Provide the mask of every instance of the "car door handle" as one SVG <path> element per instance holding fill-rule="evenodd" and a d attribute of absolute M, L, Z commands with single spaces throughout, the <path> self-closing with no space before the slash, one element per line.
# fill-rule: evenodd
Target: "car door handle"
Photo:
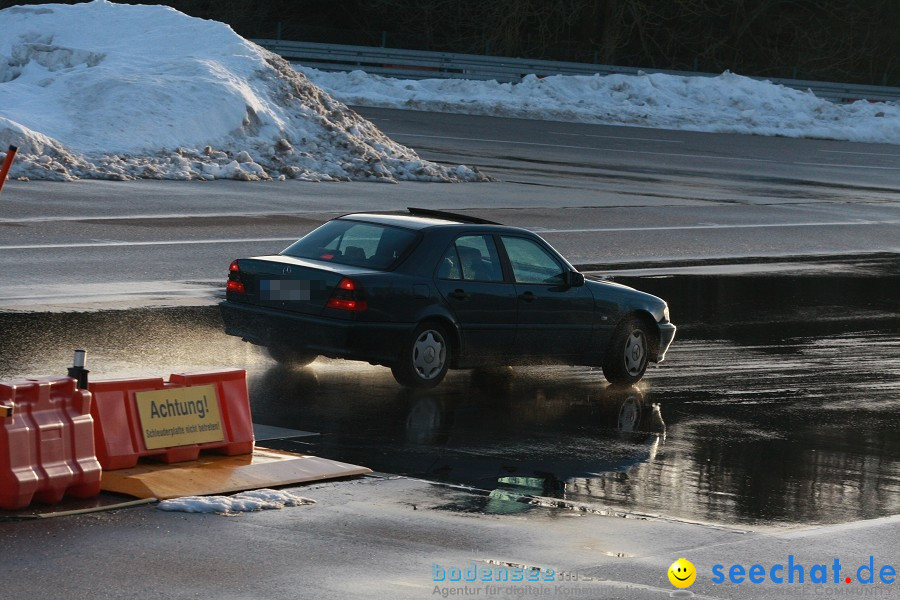
<path fill-rule="evenodd" d="M 536 297 L 531 291 L 527 291 L 525 292 L 519 296 L 520 299 L 527 302 L 532 302 Z"/>
<path fill-rule="evenodd" d="M 459 300 L 463 300 L 468 299 L 470 295 L 461 289 L 457 289 L 447 295 L 450 296 L 448 297 Z"/>

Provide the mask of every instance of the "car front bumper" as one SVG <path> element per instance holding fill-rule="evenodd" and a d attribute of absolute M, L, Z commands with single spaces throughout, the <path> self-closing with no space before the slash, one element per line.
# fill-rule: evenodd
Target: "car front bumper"
<path fill-rule="evenodd" d="M 219 306 L 227 334 L 261 346 L 281 345 L 299 351 L 335 358 L 343 358 L 385 364 L 390 364 L 396 361 L 403 343 L 416 325 L 410 324 L 361 322 L 294 313 L 228 301 L 223 301 Z"/>
<path fill-rule="evenodd" d="M 666 353 L 674 338 L 677 327 L 671 323 L 658 323 L 659 335 L 659 346 L 656 361 L 658 363 L 662 362 L 665 358 Z"/>

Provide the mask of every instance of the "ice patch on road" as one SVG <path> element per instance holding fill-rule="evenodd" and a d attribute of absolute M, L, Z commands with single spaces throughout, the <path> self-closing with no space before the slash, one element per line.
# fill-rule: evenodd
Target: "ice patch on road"
<path fill-rule="evenodd" d="M 189 496 L 161 501 L 157 506 L 160 510 L 196 513 L 211 513 L 231 515 L 243 512 L 249 512 L 280 509 L 310 504 L 314 505 L 315 501 L 295 494 L 288 491 L 268 489 L 261 489 L 238 493 L 232 496 Z"/>
<path fill-rule="evenodd" d="M 518 83 L 446 79 L 401 80 L 361 72 L 329 72 L 293 65 L 314 83 L 345 103 L 354 105 L 562 121 L 567 121 L 708 132 L 818 138 L 864 142 L 900 144 L 900 103 L 858 101 L 850 104 L 838 104 L 819 98 L 809 91 L 801 91 L 727 72 L 715 77 L 658 74 L 525 77 Z"/>
<path fill-rule="evenodd" d="M 97 1 L 74 5 L 47 4 L 40 7 L 11 7 L 0 12 L 0 151 L 13 144 L 20 148 L 10 176 L 16 178 L 66 180 L 81 178 L 120 179 L 297 179 L 313 181 L 482 181 L 488 178 L 466 166 L 443 166 L 422 159 L 412 150 L 393 141 L 372 124 L 311 83 L 281 58 L 240 37 L 225 24 L 190 17 L 166 6 L 136 6 Z"/>

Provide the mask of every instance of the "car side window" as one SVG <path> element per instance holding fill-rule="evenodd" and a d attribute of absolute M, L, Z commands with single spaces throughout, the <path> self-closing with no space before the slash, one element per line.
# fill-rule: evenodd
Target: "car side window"
<path fill-rule="evenodd" d="M 527 238 L 501 236 L 502 241 L 508 255 L 516 283 L 523 283 L 560 285 L 564 283 L 563 273 L 564 269 L 555 258 L 539 244 Z"/>
<path fill-rule="evenodd" d="M 503 276 L 498 253 L 492 235 L 468 235 L 459 237 L 446 251 L 438 267 L 438 277 L 442 279 L 493 282 L 503 282 Z"/>
<path fill-rule="evenodd" d="M 437 276 L 439 279 L 452 280 L 461 280 L 461 272 L 459 266 L 460 263 L 455 244 L 451 244 L 445 253 L 438 265 Z"/>

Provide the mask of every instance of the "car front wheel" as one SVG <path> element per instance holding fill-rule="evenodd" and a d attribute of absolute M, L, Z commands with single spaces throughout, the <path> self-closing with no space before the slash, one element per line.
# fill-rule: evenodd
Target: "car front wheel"
<path fill-rule="evenodd" d="M 640 319 L 632 317 L 623 321 L 617 328 L 610 343 L 602 367 L 604 375 L 609 382 L 615 384 L 634 384 L 642 378 L 648 365 L 650 343 L 651 337 L 645 324 Z"/>
<path fill-rule="evenodd" d="M 448 335 L 443 327 L 435 323 L 426 322 L 419 325 L 410 337 L 401 352 L 399 360 L 391 369 L 393 375 L 399 384 L 409 387 L 428 388 L 438 385 L 443 379 L 447 372 L 451 357 L 451 349 Z"/>

